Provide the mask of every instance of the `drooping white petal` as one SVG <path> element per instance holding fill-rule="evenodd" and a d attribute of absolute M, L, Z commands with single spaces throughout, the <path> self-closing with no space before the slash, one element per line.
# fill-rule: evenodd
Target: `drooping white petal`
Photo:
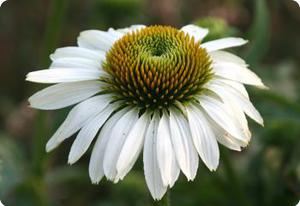
<path fill-rule="evenodd" d="M 169 187 L 172 188 L 177 180 L 179 176 L 180 172 L 180 168 L 177 162 L 176 157 L 174 152 L 173 150 L 172 161 L 172 165 L 171 172 L 170 177 L 171 175 Z"/>
<path fill-rule="evenodd" d="M 90 80 L 97 80 L 98 78 L 106 74 L 103 71 L 97 70 L 78 69 L 74 70 L 70 69 L 62 68 L 60 69 L 52 69 L 40 70 L 28 73 L 26 77 L 27 82 L 28 81 L 40 83 L 57 83 L 72 82 Z"/>
<path fill-rule="evenodd" d="M 234 88 L 224 83 L 220 82 L 212 82 L 208 87 L 208 89 L 210 89 L 216 93 L 224 100 L 230 103 L 235 107 L 240 107 L 247 115 L 258 123 L 262 125 L 263 125 L 263 119 L 259 113 L 252 104 L 249 99 L 248 99 L 238 91 Z"/>
<path fill-rule="evenodd" d="M 246 44 L 248 41 L 241 38 L 238 38 L 228 37 L 226 38 L 219 39 L 217 40 L 213 40 L 202 44 L 201 47 L 204 48 L 209 52 L 220 50 L 228 48 L 240 46 Z"/>
<path fill-rule="evenodd" d="M 209 30 L 204 28 L 202 28 L 198 26 L 190 24 L 191 25 L 187 25 L 181 28 L 181 30 L 187 34 L 192 37 L 194 37 L 195 41 L 195 42 L 202 41 L 202 40 L 209 32 Z"/>
<path fill-rule="evenodd" d="M 169 186 L 167 185 L 173 186 L 177 178 L 180 171 L 176 161 L 176 159 L 171 140 L 171 133 L 169 125 L 169 119 L 168 115 L 164 113 L 161 118 L 158 126 L 157 137 L 157 151 L 158 163 L 164 186 Z"/>
<path fill-rule="evenodd" d="M 133 166 L 137 159 L 142 149 L 144 142 L 144 137 L 148 126 L 150 121 L 150 115 L 146 113 L 144 113 L 138 120 L 129 133 L 122 147 L 117 164 L 117 175 L 118 179 L 123 179 Z"/>
<path fill-rule="evenodd" d="M 248 126 L 248 122 L 245 114 L 241 107 L 240 107 L 234 103 L 233 102 L 225 101 L 225 105 L 228 109 L 229 113 L 233 114 L 232 115 L 240 125 L 240 127 L 242 131 L 245 135 L 247 137 L 246 142 L 249 142 L 251 138 L 251 132 Z"/>
<path fill-rule="evenodd" d="M 235 81 L 227 79 L 219 78 L 216 80 L 219 81 L 228 85 L 234 88 L 242 94 L 242 95 L 249 100 L 249 95 L 245 87 L 242 83 Z"/>
<path fill-rule="evenodd" d="M 215 63 L 213 64 L 212 65 L 213 71 L 216 75 L 221 77 L 224 78 L 232 80 L 246 84 L 253 85 L 263 89 L 266 89 L 266 87 L 258 76 L 253 72 L 247 68 L 243 66 L 237 65 L 239 64 L 229 63 Z"/>
<path fill-rule="evenodd" d="M 176 156 L 177 161 L 181 169 L 187 178 L 189 180 L 193 180 L 195 178 L 198 167 L 198 155 L 196 150 L 193 144 L 193 142 L 191 134 L 188 123 L 184 116 L 179 112 L 174 109 L 170 109 L 170 118 L 171 138 L 172 142 Z"/>
<path fill-rule="evenodd" d="M 138 119 L 138 110 L 134 109 L 132 109 L 125 114 L 118 120 L 114 126 L 111 131 L 110 137 L 107 143 L 106 150 L 104 156 L 103 165 L 105 176 L 110 180 L 115 181 L 113 182 L 118 182 L 119 180 L 117 176 L 117 167 L 116 165 L 118 160 L 124 143 L 131 129 Z"/>
<path fill-rule="evenodd" d="M 104 175 L 103 162 L 105 151 L 110 137 L 111 131 L 119 119 L 129 110 L 126 108 L 116 113 L 106 122 L 101 130 L 99 135 L 93 148 L 89 164 L 89 175 L 93 184 L 98 184 Z"/>
<path fill-rule="evenodd" d="M 56 147 L 67 138 L 74 134 L 75 133 L 82 127 L 83 127 L 87 120 L 94 117 L 95 115 L 108 105 L 110 100 L 110 96 L 108 95 L 99 95 L 88 99 L 77 105 L 72 109 L 65 120 L 47 143 L 46 147 L 46 151 L 48 152 L 52 150 Z"/>
<path fill-rule="evenodd" d="M 107 51 L 111 48 L 114 43 L 118 38 L 114 37 L 116 36 L 111 35 L 107 32 L 102 31 L 98 30 L 88 30 L 80 33 L 80 35 L 78 38 L 78 45 L 81 47 L 94 50 Z"/>
<path fill-rule="evenodd" d="M 158 115 L 154 115 L 146 132 L 145 139 L 143 154 L 144 171 L 145 175 L 146 182 L 152 196 L 155 200 L 160 200 L 163 196 L 167 190 L 167 186 L 164 186 L 158 164 L 157 147 L 157 133 L 159 121 L 159 119 Z"/>
<path fill-rule="evenodd" d="M 241 147 L 246 147 L 251 138 L 251 133 L 249 129 L 247 120 L 245 115 L 243 111 L 240 107 L 235 105 L 230 102 L 229 101 L 220 99 L 225 103 L 223 105 L 224 109 L 230 117 L 239 130 L 243 133 L 245 139 L 243 140 L 242 141 L 231 135 L 225 130 L 217 124 L 216 125 L 215 121 L 206 114 L 205 116 L 208 121 L 210 124 L 215 134 L 218 141 L 222 144 L 229 148 L 237 151 L 241 151 Z"/>
<path fill-rule="evenodd" d="M 240 131 L 244 134 L 245 140 L 243 140 L 246 145 L 251 138 L 251 133 L 248 126 L 248 122 L 246 118 L 245 114 L 241 107 L 233 101 L 226 95 L 227 91 L 226 90 L 223 94 L 223 89 L 215 86 L 217 84 L 225 84 L 218 79 L 218 80 L 213 80 L 204 86 L 209 90 L 213 92 L 213 94 L 216 94 L 219 99 L 219 101 L 223 102 L 222 106 L 223 110 L 227 111 L 227 113 L 230 117 L 232 121 Z M 240 95 L 242 95 L 245 99 L 247 98 L 240 93 Z M 230 87 L 229 84 L 228 87 Z"/>
<path fill-rule="evenodd" d="M 72 145 L 69 155 L 68 159 L 68 163 L 71 164 L 75 163 L 76 161 L 80 159 L 82 155 L 86 152 L 97 133 L 101 127 L 113 112 L 117 109 L 118 105 L 119 104 L 110 104 L 107 106 L 91 120 L 86 123 L 86 124 L 80 131 Z"/>
<path fill-rule="evenodd" d="M 58 109 L 66 107 L 75 104 L 88 98 L 96 94 L 100 91 L 101 82 L 97 81 L 82 81 L 80 82 L 62 83 L 51 86 L 44 89 L 36 93 L 32 96 L 28 100 L 31 106 L 31 107 L 39 109 L 50 110 Z"/>
<path fill-rule="evenodd" d="M 215 135 L 212 130 L 210 125 L 206 119 L 204 114 L 200 109 L 193 105 L 189 105 L 187 108 L 188 120 L 192 136 L 195 147 L 197 150 L 201 158 L 208 168 L 213 171 L 214 169 L 215 171 L 218 166 L 219 162 L 219 150 Z"/>
<path fill-rule="evenodd" d="M 225 133 L 221 134 L 216 133 L 216 139 L 217 139 L 219 143 L 223 145 L 229 149 L 236 151 L 241 151 L 241 146 L 233 141 L 235 139 L 229 138 L 228 134 Z"/>
<path fill-rule="evenodd" d="M 83 58 L 73 57 L 67 57 L 65 58 L 61 58 L 54 60 L 50 66 L 50 69 L 64 68 L 67 69 L 91 69 L 98 70 L 102 69 L 102 62 L 100 61 L 92 60 Z"/>
<path fill-rule="evenodd" d="M 231 116 L 226 110 L 226 108 L 223 103 L 220 102 L 210 97 L 202 95 L 199 99 L 199 101 L 201 105 L 210 117 L 221 127 L 230 134 L 236 138 L 242 141 L 247 141 L 247 137 L 242 133 L 242 131 L 239 126 Z"/>
<path fill-rule="evenodd" d="M 215 124 L 213 120 L 209 121 L 210 119 L 210 117 L 206 116 L 211 125 L 213 131 L 218 142 L 223 145 L 232 150 L 239 151 L 241 151 L 241 147 L 242 147 L 239 141 L 237 141 L 237 139 L 232 136 L 219 126 Z M 242 145 L 247 145 L 244 143 L 242 143 Z"/>
<path fill-rule="evenodd" d="M 64 58 L 82 58 L 91 60 L 101 62 L 105 59 L 105 52 L 103 51 L 96 51 L 80 47 L 64 47 L 62 48 L 58 48 L 54 53 L 50 55 L 51 60 L 53 61 Z"/>

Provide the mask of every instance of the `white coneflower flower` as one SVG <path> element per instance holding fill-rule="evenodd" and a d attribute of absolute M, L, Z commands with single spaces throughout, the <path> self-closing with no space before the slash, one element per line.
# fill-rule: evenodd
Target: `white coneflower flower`
<path fill-rule="evenodd" d="M 228 52 L 219 50 L 244 45 L 247 41 L 240 38 L 227 38 L 201 43 L 208 30 L 192 25 L 187 25 L 179 30 L 168 26 L 134 26 L 124 29 L 103 31 L 93 30 L 82 32 L 78 39 L 78 47 L 67 47 L 58 49 L 50 56 L 53 62 L 49 69 L 32 72 L 27 75 L 27 80 L 33 82 L 55 84 L 33 95 L 29 100 L 31 106 L 38 109 L 53 110 L 77 104 L 70 112 L 66 119 L 46 145 L 47 151 L 51 151 L 66 139 L 79 131 L 70 150 L 68 162 L 74 164 L 87 150 L 98 132 L 98 137 L 92 151 L 89 167 L 89 174 L 93 183 L 97 183 L 105 176 L 115 183 L 123 179 L 133 166 L 142 150 L 145 176 L 148 187 L 154 199 L 161 199 L 168 187 L 172 187 L 176 181 L 181 170 L 189 181 L 195 178 L 198 166 L 198 155 L 210 170 L 216 170 L 219 162 L 219 153 L 218 142 L 231 149 L 239 151 L 248 144 L 251 136 L 245 114 L 262 125 L 263 119 L 254 107 L 243 84 L 253 85 L 261 88 L 265 87 L 260 78 L 247 68 L 247 64 L 240 58 Z"/>

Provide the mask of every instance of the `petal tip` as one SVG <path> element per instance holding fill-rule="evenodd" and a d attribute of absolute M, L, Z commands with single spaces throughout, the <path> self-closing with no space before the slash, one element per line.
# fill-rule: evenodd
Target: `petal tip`
<path fill-rule="evenodd" d="M 78 158 L 76 158 L 73 154 L 72 156 L 71 152 L 68 158 L 68 164 L 71 165 L 72 165 L 77 162 Z"/>
<path fill-rule="evenodd" d="M 100 180 L 98 180 L 91 178 L 91 183 L 94 185 L 98 185 L 100 182 Z"/>
<path fill-rule="evenodd" d="M 263 84 L 262 85 L 258 87 L 261 89 L 265 90 L 269 90 L 271 89 L 267 86 Z"/>
<path fill-rule="evenodd" d="M 249 40 L 242 38 L 236 38 L 239 42 L 240 40 L 240 45 L 244 45 L 248 43 L 249 41 Z"/>
<path fill-rule="evenodd" d="M 92 184 L 97 185 L 99 184 L 103 176 L 102 175 L 98 176 L 100 175 L 97 176 L 94 172 L 90 170 L 89 172 L 89 176 Z"/>
<path fill-rule="evenodd" d="M 47 153 L 51 152 L 54 148 L 53 149 L 50 145 L 49 147 L 47 144 L 45 149 Z"/>
<path fill-rule="evenodd" d="M 46 152 L 48 153 L 54 150 L 57 146 L 57 145 L 50 141 L 52 139 L 50 139 L 46 145 Z"/>
<path fill-rule="evenodd" d="M 207 166 L 210 171 L 212 172 L 216 172 L 216 171 L 218 167 L 219 163 L 218 163 L 215 165 Z"/>

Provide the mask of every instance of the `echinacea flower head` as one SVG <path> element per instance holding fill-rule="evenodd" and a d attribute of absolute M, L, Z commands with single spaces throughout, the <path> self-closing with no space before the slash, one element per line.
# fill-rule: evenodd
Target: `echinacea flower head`
<path fill-rule="evenodd" d="M 97 135 L 89 163 L 89 174 L 93 183 L 99 183 L 104 176 L 115 183 L 123 179 L 133 166 L 142 151 L 146 182 L 154 199 L 161 199 L 168 187 L 172 187 L 178 178 L 180 171 L 191 181 L 195 178 L 198 167 L 199 156 L 207 167 L 212 171 L 217 169 L 219 161 L 219 153 L 218 142 L 231 149 L 239 151 L 249 143 L 251 136 L 246 115 L 262 125 L 263 119 L 251 103 L 244 84 L 265 88 L 260 78 L 248 68 L 244 60 L 233 54 L 222 50 L 232 47 L 240 46 L 248 42 L 240 38 L 224 38 L 204 43 L 200 41 L 208 34 L 208 30 L 194 25 L 188 25 L 180 29 L 164 26 L 151 26 L 135 25 L 128 28 L 104 31 L 93 30 L 81 32 L 77 47 L 58 48 L 51 56 L 52 63 L 49 69 L 32 72 L 27 75 L 27 80 L 33 82 L 53 84 L 29 98 L 30 105 L 35 108 L 47 110 L 54 110 L 77 104 L 69 113 L 66 119 L 47 143 L 46 150 L 51 151 L 66 139 L 78 132 L 70 151 L 68 161 L 71 164 L 75 163 L 88 149 Z"/>

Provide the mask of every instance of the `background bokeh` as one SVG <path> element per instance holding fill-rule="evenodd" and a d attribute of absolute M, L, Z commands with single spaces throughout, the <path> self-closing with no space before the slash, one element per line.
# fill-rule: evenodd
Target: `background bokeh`
<path fill-rule="evenodd" d="M 249 146 L 240 153 L 230 151 L 221 147 L 220 169 L 212 173 L 201 163 L 195 182 L 187 182 L 183 175 L 171 190 L 171 202 L 173 206 L 294 206 L 300 198 L 300 27 L 300 8 L 291 0 L 116 0 L 7 0 L 0 9 L 0 199 L 8 206 L 86 206 L 148 206 L 158 204 L 153 202 L 145 184 L 141 159 L 122 183 L 114 184 L 103 179 L 100 185 L 91 185 L 88 175 L 89 152 L 79 162 L 72 166 L 67 165 L 67 157 L 72 141 L 72 137 L 50 154 L 46 154 L 44 149 L 47 140 L 62 121 L 69 109 L 51 112 L 34 110 L 28 107 L 27 98 L 42 86 L 24 81 L 27 72 L 39 69 L 45 69 L 49 64 L 49 55 L 58 47 L 75 45 L 77 36 L 80 31 L 88 29 L 103 29 L 125 27 L 131 24 L 165 24 L 180 27 L 191 22 L 209 27 L 215 32 L 205 40 L 231 35 L 239 36 L 249 39 L 250 43 L 243 48 L 232 50 L 247 60 L 252 70 L 259 74 L 271 90 L 265 91 L 249 88 L 253 103 L 258 108 L 265 120 L 265 128 L 260 127 L 249 120 L 253 134 L 253 138 Z"/>

